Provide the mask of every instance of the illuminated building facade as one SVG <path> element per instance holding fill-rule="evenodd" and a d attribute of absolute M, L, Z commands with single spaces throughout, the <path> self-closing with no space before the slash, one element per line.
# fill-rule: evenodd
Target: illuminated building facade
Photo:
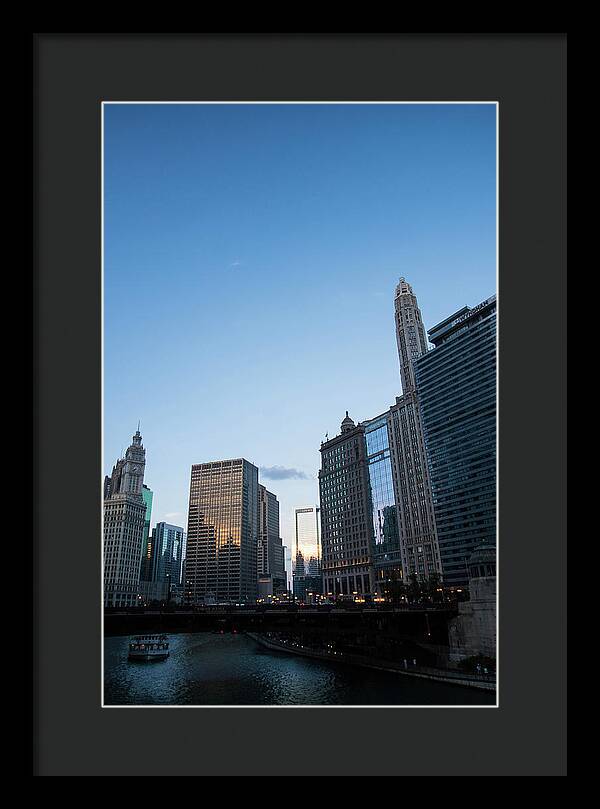
<path fill-rule="evenodd" d="M 185 577 L 185 596 L 187 603 L 254 603 L 257 596 L 257 553 L 259 512 L 258 468 L 244 459 L 234 459 L 193 465 L 191 471 Z"/>
<path fill-rule="evenodd" d="M 321 552 L 319 530 L 319 508 L 313 505 L 295 509 L 295 556 L 293 578 L 293 596 L 305 602 L 307 592 L 314 594 L 320 594 L 322 589 L 321 572 Z"/>

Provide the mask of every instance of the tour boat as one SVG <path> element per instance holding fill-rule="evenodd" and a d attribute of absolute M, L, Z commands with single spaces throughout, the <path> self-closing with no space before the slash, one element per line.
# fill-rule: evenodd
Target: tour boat
<path fill-rule="evenodd" d="M 128 659 L 140 661 L 157 661 L 166 659 L 169 655 L 169 644 L 167 634 L 147 634 L 133 637 L 129 645 L 129 650 Z"/>

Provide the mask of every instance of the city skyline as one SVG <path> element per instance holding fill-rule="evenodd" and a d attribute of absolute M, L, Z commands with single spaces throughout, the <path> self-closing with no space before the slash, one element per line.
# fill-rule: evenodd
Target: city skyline
<path fill-rule="evenodd" d="M 345 409 L 359 422 L 393 403 L 401 391 L 394 322 L 393 289 L 404 274 L 418 296 L 426 329 L 462 307 L 474 305 L 496 291 L 495 105 L 312 106 L 178 107 L 105 107 L 105 386 L 104 465 L 107 473 L 140 418 L 148 452 L 145 480 L 154 493 L 152 521 L 186 524 L 190 466 L 217 458 L 245 457 L 259 468 L 260 482 L 276 495 L 281 505 L 281 535 L 285 545 L 294 547 L 294 508 L 318 501 L 319 446 L 326 433 L 333 437 Z M 225 168 L 226 189 L 233 190 L 235 168 L 241 180 L 237 196 L 230 200 L 217 181 Z M 144 347 L 133 368 L 123 349 L 133 339 Z M 214 222 L 215 206 L 229 205 L 226 225 Z M 133 385 L 125 392 L 118 387 L 128 362 Z M 173 230 L 149 227 L 165 213 Z M 237 234 L 232 245 L 226 237 L 230 228 Z M 254 148 L 256 167 L 246 167 Z M 344 132 L 341 150 L 335 136 Z M 253 228 L 265 236 L 250 236 Z"/>

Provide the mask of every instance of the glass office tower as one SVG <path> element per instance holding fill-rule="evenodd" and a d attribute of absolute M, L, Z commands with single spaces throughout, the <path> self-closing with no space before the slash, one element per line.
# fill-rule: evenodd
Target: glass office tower
<path fill-rule="evenodd" d="M 176 587 L 181 584 L 183 554 L 185 533 L 183 528 L 163 522 L 159 522 L 152 531 L 152 545 L 154 552 L 154 567 L 152 581 L 165 582 Z"/>
<path fill-rule="evenodd" d="M 375 584 L 378 596 L 386 597 L 390 582 L 402 580 L 402 572 L 400 539 L 398 527 L 398 516 L 394 488 L 393 472 L 388 429 L 389 413 L 386 413 L 364 424 L 366 449 L 370 487 L 372 521 L 374 542 L 373 553 Z"/>
<path fill-rule="evenodd" d="M 416 360 L 415 371 L 432 492 L 444 583 L 451 586 L 465 586 L 468 581 L 467 562 L 475 547 L 484 543 L 494 544 L 496 537 L 496 299 L 495 295 L 471 309 L 466 306 L 427 332 L 435 348 Z"/>
<path fill-rule="evenodd" d="M 258 468 L 243 458 L 193 465 L 191 473 L 186 558 L 186 600 L 192 603 L 254 603 L 257 595 L 258 491 Z"/>
<path fill-rule="evenodd" d="M 295 555 L 293 581 L 293 591 L 295 596 L 302 601 L 306 600 L 306 593 L 317 594 L 322 593 L 321 568 L 321 554 L 319 532 L 319 507 L 311 505 L 295 509 Z"/>
<path fill-rule="evenodd" d="M 295 509 L 295 546 L 296 552 L 301 554 L 306 564 L 312 559 L 320 562 L 321 553 L 320 549 L 319 530 L 319 509 L 315 506 L 306 506 L 304 507 Z"/>
<path fill-rule="evenodd" d="M 146 508 L 143 538 L 143 547 L 142 564 L 140 576 L 141 580 L 146 581 L 153 581 L 153 575 L 152 566 L 153 552 L 150 528 L 153 497 L 153 491 L 145 484 L 142 485 L 142 495 Z"/>

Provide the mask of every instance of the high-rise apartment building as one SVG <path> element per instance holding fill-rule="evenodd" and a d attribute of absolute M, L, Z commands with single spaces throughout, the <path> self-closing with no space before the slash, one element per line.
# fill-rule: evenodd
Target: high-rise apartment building
<path fill-rule="evenodd" d="M 494 545 L 496 538 L 496 295 L 471 308 L 464 307 L 428 331 L 429 338 L 435 347 L 415 362 L 416 379 L 431 483 L 444 584 L 463 587 L 468 581 L 468 561 L 475 548 L 483 543 Z"/>
<path fill-rule="evenodd" d="M 142 437 L 138 428 L 124 457 L 119 459 L 114 466 L 111 475 L 105 477 L 103 516 L 103 551 L 104 605 L 108 607 L 129 607 L 137 604 L 143 548 L 144 529 L 146 516 L 146 504 L 143 497 L 143 482 L 145 467 L 145 450 L 142 444 Z"/>
<path fill-rule="evenodd" d="M 185 598 L 192 603 L 215 602 L 255 602 L 257 595 L 257 554 L 259 509 L 258 504 L 258 468 L 244 459 L 234 459 L 193 465 L 191 473 L 187 536 Z"/>
<path fill-rule="evenodd" d="M 341 425 L 341 434 L 321 444 L 321 469 L 319 473 L 322 561 L 322 568 L 324 592 L 335 597 L 368 594 L 374 592 L 372 511 L 364 425 L 355 425 L 347 413 Z"/>

